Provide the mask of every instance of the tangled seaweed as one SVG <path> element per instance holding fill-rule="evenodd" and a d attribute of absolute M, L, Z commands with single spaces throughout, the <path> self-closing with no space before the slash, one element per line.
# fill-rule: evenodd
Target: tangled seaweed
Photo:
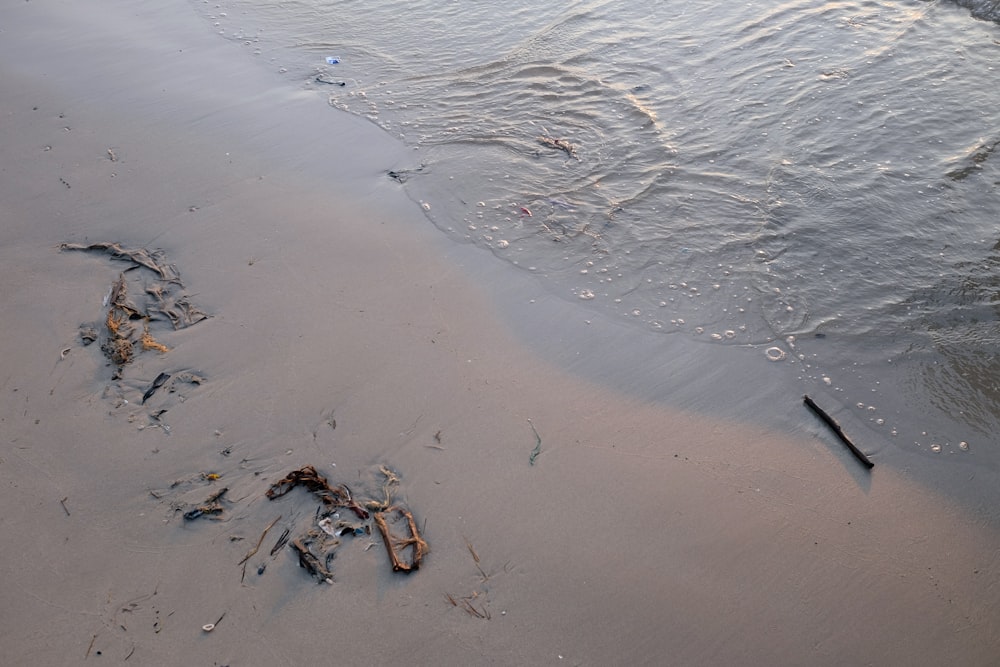
<path fill-rule="evenodd" d="M 318 520 L 319 529 L 311 528 L 289 542 L 298 555 L 299 564 L 320 582 L 332 583 L 333 579 L 330 565 L 334 550 L 340 543 L 335 536 L 371 534 L 371 528 L 366 525 L 352 525 L 345 522 L 332 523 L 330 516 L 339 508 L 351 509 L 362 521 L 370 519 L 381 534 L 393 571 L 407 573 L 418 569 L 430 547 L 420 534 L 413 516 L 409 510 L 392 502 L 390 489 L 400 482 L 398 475 L 383 465 L 379 469 L 385 479 L 382 487 L 383 499 L 365 502 L 371 513 L 357 502 L 346 485 L 331 486 L 328 480 L 317 472 L 313 466 L 308 465 L 291 472 L 270 487 L 266 493 L 268 500 L 275 500 L 301 486 L 321 500 L 323 517 Z M 405 522 L 408 535 L 400 537 L 391 532 L 388 519 L 395 514 Z M 411 553 L 406 557 L 407 548 Z"/>

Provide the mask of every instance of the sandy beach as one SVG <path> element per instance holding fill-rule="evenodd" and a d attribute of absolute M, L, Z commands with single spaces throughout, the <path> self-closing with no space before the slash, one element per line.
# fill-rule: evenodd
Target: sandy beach
<path fill-rule="evenodd" d="M 993 665 L 1000 654 L 1000 523 L 987 495 L 978 508 L 940 493 L 899 465 L 862 469 L 821 426 L 784 432 L 733 418 L 733 411 L 706 416 L 648 399 L 649 386 L 685 378 L 707 393 L 718 383 L 760 382 L 755 398 L 785 392 L 736 368 L 730 376 L 683 361 L 635 375 L 640 391 L 623 391 L 627 375 L 595 379 L 592 358 L 617 329 L 609 321 L 564 327 L 563 304 L 527 278 L 439 235 L 386 172 L 412 164 L 409 151 L 363 119 L 339 113 L 216 35 L 187 6 L 113 0 L 47 3 L 34 0 L 4 9 L 0 42 L 0 299 L 4 352 L 0 376 L 0 585 L 4 664 L 275 665 L 563 665 Z M 362 527 L 361 535 L 340 537 L 328 584 L 309 575 L 292 545 L 271 551 L 286 527 L 292 539 L 315 526 L 319 501 L 303 488 L 271 501 L 264 494 L 287 474 L 308 465 L 361 500 L 390 500 L 409 509 L 430 549 L 415 573 L 393 572 L 378 528 L 342 507 L 339 518 Z M 166 351 L 140 349 L 119 369 L 100 348 L 108 336 L 106 295 L 122 274 L 134 302 L 150 301 L 136 285 L 165 290 L 208 317 L 176 330 L 160 311 L 147 325 Z M 177 268 L 178 281 L 99 251 L 59 250 L 63 244 L 116 243 Z M 224 490 L 216 506 L 187 521 L 184 516 Z M 952 474 L 988 488 L 990 480 L 958 468 Z M 84 346 L 80 327 L 97 331 L 100 340 Z M 171 376 L 144 400 L 162 372 Z M 383 466 L 400 480 L 387 486 Z"/>

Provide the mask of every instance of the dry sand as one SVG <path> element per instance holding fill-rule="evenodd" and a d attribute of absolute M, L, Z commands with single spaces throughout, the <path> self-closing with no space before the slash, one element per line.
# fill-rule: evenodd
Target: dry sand
<path fill-rule="evenodd" d="M 184 5 L 103 0 L 71 3 L 20 3 L 4 9 L 0 45 L 0 298 L 4 351 L 0 377 L 0 581 L 3 664 L 273 665 L 352 664 L 992 665 L 1000 654 L 999 542 L 993 507 L 973 512 L 884 465 L 866 473 L 827 439 L 700 417 L 614 391 L 547 361 L 494 305 L 499 290 L 544 309 L 551 298 L 503 269 L 475 270 L 492 259 L 442 241 L 385 172 L 412 158 L 363 120 L 333 112 L 312 94 L 300 94 L 211 33 Z M 279 528 L 309 524 L 317 504 L 302 491 L 271 503 L 263 497 L 268 485 L 305 463 L 362 494 L 378 492 L 378 465 L 388 465 L 403 477 L 396 495 L 413 510 L 432 549 L 418 573 L 393 574 L 381 543 L 346 538 L 333 563 L 335 584 L 318 584 L 299 568 L 290 547 L 268 556 Z M 180 331 L 155 330 L 168 353 L 141 352 L 117 381 L 97 345 L 82 347 L 77 328 L 103 320 L 102 298 L 125 264 L 97 254 L 58 251 L 60 242 L 98 242 L 162 249 L 180 271 L 187 295 L 212 318 Z M 185 522 L 181 513 L 223 486 L 229 489 L 222 517 Z M 140 403 L 145 390 L 162 371 L 197 373 L 202 385 L 179 384 Z M 280 514 L 242 583 L 238 563 Z M 541 455 L 529 464 L 535 441 L 528 419 L 542 437 Z M 448 602 L 466 597 L 484 619 Z"/>

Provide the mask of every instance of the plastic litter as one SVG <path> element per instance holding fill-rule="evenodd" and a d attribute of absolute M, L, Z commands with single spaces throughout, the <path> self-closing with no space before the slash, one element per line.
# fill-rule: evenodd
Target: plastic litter
<path fill-rule="evenodd" d="M 333 521 L 330 517 L 326 517 L 318 522 L 318 526 L 327 534 L 331 536 L 337 536 L 336 528 Z"/>
<path fill-rule="evenodd" d="M 331 56 L 327 56 L 325 59 L 328 65 L 332 65 L 340 63 L 340 58 Z"/>

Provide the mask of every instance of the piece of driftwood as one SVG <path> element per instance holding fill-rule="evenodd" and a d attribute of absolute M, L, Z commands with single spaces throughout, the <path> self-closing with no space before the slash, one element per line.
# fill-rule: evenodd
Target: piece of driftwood
<path fill-rule="evenodd" d="M 859 461 L 869 469 L 874 467 L 874 463 L 849 439 L 837 421 L 816 404 L 807 394 L 803 398 L 804 404 L 808 407 L 828 425 L 839 438 L 843 442 Z"/>
<path fill-rule="evenodd" d="M 373 513 L 373 519 L 381 534 L 385 545 L 394 571 L 405 572 L 410 572 L 418 569 L 423 558 L 429 550 L 427 543 L 420 535 L 412 514 L 405 508 L 395 506 L 383 512 L 377 512 Z M 393 511 L 398 512 L 400 516 L 406 520 L 410 535 L 409 537 L 399 538 L 392 534 L 387 524 L 385 515 Z M 412 548 L 411 556 L 407 562 L 402 556 L 407 548 Z"/>

